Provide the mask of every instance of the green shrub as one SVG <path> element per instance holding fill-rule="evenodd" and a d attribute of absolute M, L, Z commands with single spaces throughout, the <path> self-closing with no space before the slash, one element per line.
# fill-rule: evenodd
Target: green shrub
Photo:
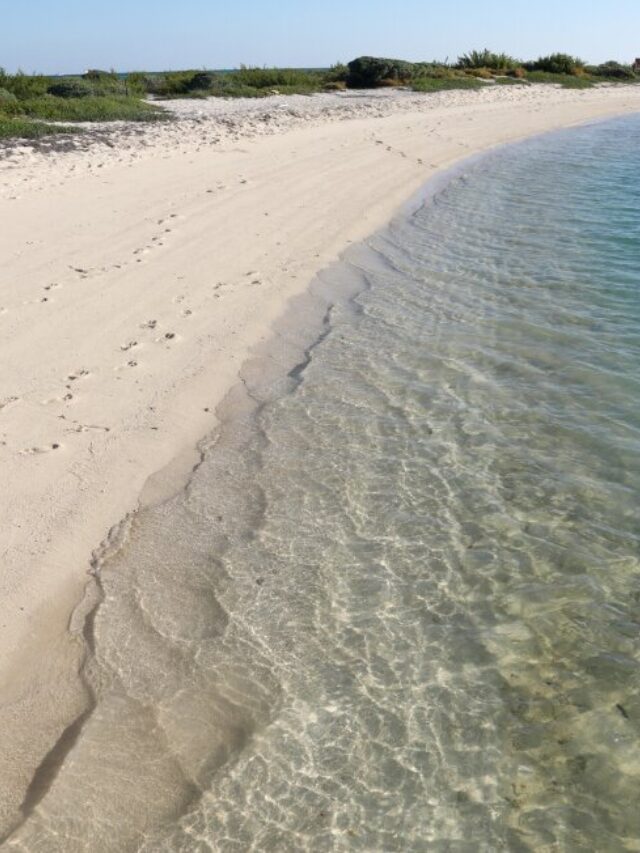
<path fill-rule="evenodd" d="M 33 97 L 38 97 L 45 94 L 51 79 L 41 75 L 27 75 L 20 71 L 13 75 L 6 74 L 3 70 L 0 70 L 0 86 L 6 89 L 12 93 L 20 100 Z"/>
<path fill-rule="evenodd" d="M 94 90 L 91 84 L 82 79 L 66 78 L 52 84 L 47 88 L 47 94 L 62 98 L 82 98 L 90 96 L 94 94 Z"/>
<path fill-rule="evenodd" d="M 485 67 L 480 67 L 476 68 L 470 68 L 465 71 L 468 76 L 476 77 L 482 79 L 492 79 L 494 75 L 490 69 Z"/>
<path fill-rule="evenodd" d="M 154 86 L 154 77 L 144 72 L 130 72 L 123 81 L 123 86 L 125 94 L 143 96 L 152 91 Z"/>
<path fill-rule="evenodd" d="M 204 91 L 211 88 L 215 80 L 216 75 L 210 72 L 203 71 L 197 72 L 186 83 L 186 87 L 187 91 Z"/>
<path fill-rule="evenodd" d="M 594 67 L 589 67 L 588 72 L 596 76 L 618 80 L 637 80 L 636 75 L 630 65 L 623 65 L 615 61 L 609 61 Z"/>
<path fill-rule="evenodd" d="M 15 95 L 11 92 L 4 88 L 0 88 L 0 110 L 6 104 L 13 104 L 17 103 L 17 99 Z"/>
<path fill-rule="evenodd" d="M 545 57 L 538 58 L 535 62 L 527 63 L 524 67 L 532 71 L 540 71 L 555 74 L 577 75 L 584 72 L 585 63 L 577 57 L 561 53 L 556 53 Z"/>
<path fill-rule="evenodd" d="M 520 62 L 512 57 L 504 53 L 495 53 L 487 49 L 480 51 L 474 50 L 459 57 L 457 62 L 457 66 L 462 69 L 487 69 L 503 71 L 513 69 L 519 66 Z"/>
<path fill-rule="evenodd" d="M 97 82 L 118 82 L 118 76 L 115 71 L 107 71 L 96 69 L 90 69 L 82 75 L 82 78 L 88 81 Z"/>
<path fill-rule="evenodd" d="M 375 88 L 384 80 L 392 79 L 406 81 L 413 77 L 413 67 L 412 63 L 400 60 L 362 56 L 348 63 L 348 71 L 347 84 L 353 88 Z"/>
<path fill-rule="evenodd" d="M 346 83 L 349 73 L 348 67 L 343 63 L 338 62 L 331 66 L 328 71 L 323 74 L 323 80 L 327 83 L 335 82 Z"/>
<path fill-rule="evenodd" d="M 273 89 L 284 90 L 288 89 L 307 90 L 316 90 L 320 87 L 322 80 L 321 75 L 317 72 L 294 69 L 264 68 L 251 68 L 243 66 L 238 70 L 229 74 L 236 83 L 257 89 Z"/>

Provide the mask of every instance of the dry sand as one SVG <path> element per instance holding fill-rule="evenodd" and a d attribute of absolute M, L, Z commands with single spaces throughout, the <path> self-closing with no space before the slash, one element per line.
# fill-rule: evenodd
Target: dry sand
<path fill-rule="evenodd" d="M 0 298 L 0 462 L 2 471 L 0 549 L 0 729 L 3 741 L 0 774 L 0 838 L 16 822 L 33 773 L 69 723 L 85 709 L 85 695 L 76 674 L 85 649 L 79 633 L 68 630 L 71 611 L 82 595 L 93 552 L 111 527 L 136 508 L 142 494 L 154 500 L 174 487 L 196 457 L 196 442 L 215 427 L 214 410 L 254 345 L 264 339 L 289 298 L 306 288 L 315 271 L 329 264 L 350 242 L 362 239 L 386 221 L 433 173 L 479 150 L 554 128 L 640 109 L 640 86 L 579 91 L 514 86 L 430 95 L 399 93 L 273 97 L 260 102 L 184 101 L 170 104 L 180 118 L 171 124 L 94 129 L 87 137 L 41 144 L 4 146 L 0 152 L 1 259 Z"/>

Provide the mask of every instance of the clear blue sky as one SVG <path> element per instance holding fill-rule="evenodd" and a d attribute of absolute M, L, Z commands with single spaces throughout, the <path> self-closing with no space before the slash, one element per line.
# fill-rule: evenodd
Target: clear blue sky
<path fill-rule="evenodd" d="M 499 0 L 321 0 L 145 0 L 15 0 L 0 4 L 0 65 L 9 70 L 41 71 L 47 73 L 81 72 L 88 67 L 157 70 L 194 67 L 225 68 L 241 65 L 324 66 L 366 54 L 412 59 L 452 58 L 469 49 L 486 47 L 528 58 L 562 49 L 594 63 L 613 58 L 626 61 L 640 55 L 640 0 L 535 0 L 530 4 Z"/>

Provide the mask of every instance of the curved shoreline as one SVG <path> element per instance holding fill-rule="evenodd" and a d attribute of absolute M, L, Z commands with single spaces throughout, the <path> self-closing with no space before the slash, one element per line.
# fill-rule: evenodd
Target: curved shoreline
<path fill-rule="evenodd" d="M 85 706 L 82 686 L 73 674 L 78 671 L 83 655 L 82 644 L 67 633 L 68 615 L 77 602 L 85 582 L 86 564 L 94 543 L 103 536 L 103 531 L 138 505 L 146 483 L 153 481 L 142 500 L 157 501 L 184 482 L 185 462 L 177 466 L 172 462 L 183 447 L 193 448 L 199 437 L 210 432 L 213 408 L 238 377 L 238 371 L 258 341 L 270 336 L 272 323 L 280 316 L 292 297 L 306 291 L 313 269 L 323 268 L 342 251 L 347 243 L 357 241 L 376 231 L 417 187 L 421 187 L 443 168 L 467 159 L 468 155 L 554 129 L 640 109 L 640 93 L 626 93 L 629 103 L 624 104 L 608 92 L 598 92 L 597 96 L 575 95 L 569 103 L 565 97 L 551 109 L 549 115 L 540 116 L 537 108 L 530 113 L 525 102 L 518 124 L 515 105 L 510 102 L 502 107 L 493 105 L 489 115 L 483 116 L 482 104 L 464 114 L 464 108 L 452 108 L 450 127 L 442 129 L 447 107 L 436 114 L 395 113 L 392 117 L 359 119 L 327 127 L 325 136 L 318 140 L 318 128 L 297 130 L 250 145 L 267 148 L 265 152 L 227 152 L 226 157 L 236 157 L 230 170 L 227 162 L 221 165 L 222 180 L 227 180 L 235 172 L 252 166 L 256 155 L 261 156 L 260 167 L 270 172 L 266 180 L 258 172 L 251 180 L 258 185 L 251 199 L 240 203 L 237 190 L 230 211 L 223 200 L 210 215 L 200 198 L 206 191 L 201 189 L 191 205 L 183 241 L 195 251 L 213 227 L 222 227 L 225 220 L 240 215 L 247 231 L 262 224 L 265 205 L 285 206 L 280 221 L 268 236 L 261 234 L 252 258 L 264 256 L 267 274 L 260 268 L 261 284 L 267 283 L 269 297 L 256 300 L 242 292 L 245 288 L 243 265 L 249 270 L 249 263 L 233 265 L 235 252 L 244 248 L 244 236 L 239 234 L 227 258 L 230 276 L 235 282 L 229 301 L 234 303 L 227 310 L 227 347 L 222 358 L 212 366 L 212 359 L 216 358 L 216 348 L 211 344 L 193 348 L 182 358 L 178 368 L 169 366 L 166 360 L 158 359 L 146 379 L 153 384 L 153 400 L 162 400 L 162 405 L 153 404 L 159 412 L 155 425 L 149 420 L 131 419 L 131 408 L 120 421 L 121 431 L 111 427 L 108 437 L 100 432 L 72 456 L 66 444 L 53 467 L 46 468 L 55 454 L 26 454 L 12 442 L 13 431 L 20 437 L 19 430 L 40 411 L 37 400 L 43 395 L 39 386 L 7 404 L 6 411 L 12 419 L 5 432 L 9 439 L 3 449 L 8 455 L 13 451 L 9 473 L 11 509 L 16 520 L 16 503 L 24 514 L 17 520 L 27 529 L 26 542 L 17 534 L 4 553 L 18 541 L 18 552 L 6 576 L 10 581 L 4 589 L 7 618 L 3 619 L 5 656 L 0 665 L 3 685 L 2 723 L 5 731 L 14 731 L 26 712 L 31 724 L 29 743 L 23 742 L 7 762 L 4 788 L 14 795 L 4 806 L 7 819 L 24 797 L 15 795 L 25 789 L 34 771 L 70 720 L 82 713 Z M 217 157 L 218 151 L 201 153 L 194 149 L 192 156 L 198 173 L 191 175 L 193 163 L 184 163 L 182 152 L 177 155 L 176 172 L 168 182 L 179 199 L 183 197 L 184 181 L 192 180 L 194 185 L 210 172 L 210 157 Z M 157 176 L 157 163 L 142 159 L 131 165 L 113 166 L 110 175 L 132 183 L 130 169 L 138 170 L 142 187 L 153 191 Z M 289 218 L 308 205 L 310 196 L 318 207 L 298 227 L 291 230 L 293 249 L 289 258 L 273 245 L 274 236 L 279 235 L 279 230 L 290 225 Z M 114 299 L 105 301 L 98 292 L 93 298 L 93 304 L 76 318 L 78 325 L 93 316 L 94 321 L 109 309 L 115 310 L 128 290 L 116 288 Z M 59 229 L 77 237 L 74 218 L 78 186 L 77 182 L 70 193 L 63 188 L 63 209 L 68 217 Z M 441 121 L 439 137 L 446 133 L 449 138 L 437 141 L 437 151 L 427 169 L 418 153 L 433 155 L 424 135 L 436 118 Z M 93 394 L 91 415 L 101 406 L 107 415 L 110 402 L 117 402 L 105 382 Z M 154 276 L 166 274 L 171 264 L 159 263 L 146 278 L 132 269 L 143 290 L 149 287 Z M 15 263 L 9 274 L 17 276 L 30 272 L 37 278 L 49 259 L 44 252 L 38 269 Z M 191 257 L 182 244 L 172 251 L 174 273 L 188 263 Z M 86 383 L 98 383 L 101 374 L 108 374 L 109 365 L 104 362 L 88 372 Z M 115 473 L 114 467 L 121 456 L 139 452 L 142 457 Z M 26 204 L 26 220 L 35 208 L 41 216 L 43 211 L 50 218 L 50 195 L 42 206 Z M 79 265 L 73 280 L 64 285 L 70 291 L 79 284 L 83 287 L 85 267 Z M 149 430 L 168 433 L 155 447 L 150 442 Z M 9 352 L 8 364 L 20 366 L 20 347 Z M 50 403 L 45 404 L 59 410 L 64 420 L 70 417 L 63 401 Z M 123 332 L 131 317 L 129 313 L 120 318 L 114 333 Z M 211 323 L 205 317 L 198 333 L 204 337 L 210 336 Z M 72 238 L 62 253 L 66 261 L 71 258 L 76 247 Z M 80 364 L 67 368 L 78 372 L 70 384 L 86 379 Z M 314 165 L 320 173 L 331 177 L 325 188 L 317 175 L 309 177 Z M 106 478 L 112 488 L 108 498 L 100 497 L 98 493 Z M 134 245 L 143 235 L 138 232 L 119 237 L 123 248 L 131 235 Z M 25 346 L 34 342 L 27 337 L 30 323 L 26 322 L 24 333 L 16 339 Z M 480 138 L 469 140 L 467 121 L 473 121 Z M 96 418 L 87 424 L 77 416 L 76 420 L 89 429 L 98 429 L 102 421 Z M 294 270 L 296 277 L 286 282 L 274 280 L 279 268 L 282 277 Z M 35 333 L 31 325 L 31 338 L 53 321 L 37 321 Z M 81 478 L 97 454 L 101 454 L 99 465 Z M 209 270 L 203 269 L 200 283 L 201 289 L 208 286 Z M 123 343 L 116 338 L 109 348 L 121 350 L 128 342 L 121 336 Z M 388 134 L 389 148 L 375 140 L 377 134 Z M 134 203 L 133 223 L 146 206 Z M 176 412 L 186 411 L 189 418 L 188 426 L 176 417 Z M 47 652 L 45 672 L 37 672 L 45 648 Z M 76 483 L 70 492 L 60 485 L 65 478 Z M 330 223 L 317 217 L 317 210 L 334 217 Z M 25 565 L 37 565 L 30 577 L 24 577 Z M 28 479 L 33 490 L 32 494 L 19 491 Z M 188 450 L 186 468 L 192 467 L 194 450 Z M 42 277 L 33 289 L 33 298 L 44 286 Z M 90 508 L 82 497 L 83 491 L 96 502 Z M 82 326 L 79 339 L 86 338 L 92 330 Z M 291 166 L 293 153 L 303 161 L 301 165 Z M 151 303 L 141 298 L 140 315 Z M 113 215 L 110 211 L 103 226 L 109 229 Z M 213 259 L 206 254 L 198 259 L 201 265 Z M 52 720 L 51 707 L 57 703 L 57 719 Z M 328 156 L 327 146 L 335 146 L 335 157 Z M 297 192 L 292 204 L 286 188 Z M 39 449 L 41 438 L 35 435 L 33 448 Z M 374 206 L 362 217 L 362 210 L 373 201 Z M 36 303 L 27 302 L 28 310 L 35 313 Z M 125 432 L 125 438 L 113 439 L 113 433 Z M 62 351 L 63 361 L 76 354 Z M 38 468 L 29 470 L 25 463 L 38 463 Z M 172 344 L 160 342 L 159 348 L 171 349 Z M 161 375 L 165 369 L 170 371 L 170 381 Z M 38 522 L 45 525 L 39 536 L 36 527 Z M 154 211 L 155 200 L 144 199 Z M 122 189 L 110 198 L 123 198 Z M 106 278 L 119 275 L 114 271 L 105 273 Z M 322 199 L 328 204 L 333 197 L 333 207 L 328 209 Z M 204 302 L 203 315 L 212 303 Z M 36 363 L 42 362 L 41 353 L 36 354 Z M 163 478 L 152 472 L 165 470 Z M 93 189 L 102 182 L 93 178 Z M 208 229 L 201 228 L 205 218 L 209 225 Z M 224 334 L 224 326 L 218 326 L 216 330 Z M 82 294 L 75 297 L 79 301 L 87 298 Z M 33 508 L 29 503 L 40 495 Z M 214 375 L 221 366 L 222 377 Z M 16 489 L 11 492 L 12 475 Z M 280 163 L 274 172 L 272 166 L 274 162 Z M 310 235 L 304 229 L 315 227 Z M 133 388 L 128 397 L 135 400 Z M 98 204 L 89 209 L 99 212 Z M 187 333 L 179 332 L 183 342 Z M 88 279 L 92 274 L 92 265 L 88 270 Z M 153 341 L 144 346 L 153 349 Z M 411 130 L 406 131 L 411 116 Z M 273 198 L 280 187 L 280 197 Z M 51 505 L 59 499 L 61 506 Z M 8 311 L 9 318 L 17 312 Z M 106 399 L 99 399 L 101 391 Z M 495 111 L 501 111 L 497 120 Z M 62 515 L 65 524 L 59 524 Z M 15 346 L 15 336 L 10 343 Z"/>

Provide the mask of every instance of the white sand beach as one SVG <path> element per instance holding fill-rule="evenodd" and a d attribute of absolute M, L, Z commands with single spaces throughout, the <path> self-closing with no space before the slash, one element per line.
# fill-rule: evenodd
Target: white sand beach
<path fill-rule="evenodd" d="M 254 347 L 265 339 L 290 298 L 306 290 L 315 273 L 334 261 L 346 247 L 377 230 L 434 174 L 475 153 L 549 130 L 640 110 L 640 87 L 622 86 L 567 91 L 546 86 L 494 86 L 477 93 L 456 91 L 429 95 L 390 91 L 267 98 L 259 101 L 167 101 L 177 119 L 143 126 L 97 126 L 78 139 L 6 144 L 0 148 L 0 463 L 2 472 L 0 546 L 0 724 L 4 742 L 0 781 L 0 839 L 20 821 L 20 808 L 35 772 L 70 723 L 82 714 L 87 700 L 78 672 L 85 654 L 81 619 L 70 620 L 86 586 L 93 553 L 108 540 L 109 530 L 144 502 L 158 501 L 179 487 L 198 458 L 197 443 L 215 428 L 215 410 Z"/>

